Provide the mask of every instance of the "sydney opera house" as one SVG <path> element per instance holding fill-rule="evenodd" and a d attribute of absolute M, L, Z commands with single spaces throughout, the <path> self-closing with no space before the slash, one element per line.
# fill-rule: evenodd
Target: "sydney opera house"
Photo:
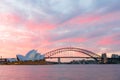
<path fill-rule="evenodd" d="M 38 50 L 34 50 L 34 49 L 30 51 L 24 56 L 22 55 L 15 55 L 17 56 L 17 60 L 20 61 L 29 61 L 32 60 L 30 61 L 43 60 L 44 59 L 44 55 L 41 55 L 41 54 L 36 51 Z"/>
<path fill-rule="evenodd" d="M 19 54 L 15 56 L 18 58 L 15 58 L 7 59 L 8 62 L 16 64 L 42 64 L 40 63 L 45 64 L 45 56 L 37 52 L 37 50 L 33 50 L 35 49 L 31 50 L 24 56 Z"/>

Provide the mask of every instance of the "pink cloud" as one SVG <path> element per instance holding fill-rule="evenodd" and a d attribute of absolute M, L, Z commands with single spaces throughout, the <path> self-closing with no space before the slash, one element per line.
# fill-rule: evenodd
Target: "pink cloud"
<path fill-rule="evenodd" d="M 47 35 L 49 30 L 53 29 L 55 26 L 53 24 L 45 22 L 39 23 L 37 23 L 31 20 L 32 21 L 26 20 L 24 23 L 22 20 L 19 16 L 12 14 L 0 14 L 0 45 L 1 43 L 0 47 L 0 49 L 1 47 L 0 52 L 3 57 L 5 56 L 6 57 L 15 57 L 16 54 L 21 53 L 19 54 L 24 54 L 28 51 L 34 48 L 40 50 L 40 52 L 42 52 L 46 50 L 45 46 L 49 45 L 51 43 L 47 40 L 46 35 Z M 22 26 L 20 26 L 19 27 L 19 22 L 20 24 L 21 25 L 22 23 Z M 18 24 L 18 27 L 17 25 Z M 25 28 L 22 28 L 23 27 Z"/>
<path fill-rule="evenodd" d="M 39 22 L 40 23 L 30 20 L 29 20 L 25 22 L 25 25 L 28 29 L 33 30 L 39 30 L 37 31 L 42 30 L 49 30 L 55 28 L 55 25 L 48 22 L 41 22 L 43 21 Z"/>
<path fill-rule="evenodd" d="M 66 39 L 58 40 L 58 42 L 67 42 L 65 41 L 72 42 L 84 42 L 88 39 L 82 38 L 70 38 Z"/>
<path fill-rule="evenodd" d="M 99 39 L 100 40 L 96 43 L 99 45 L 105 46 L 117 44 L 120 44 L 119 40 L 117 40 L 115 39 L 119 36 L 113 35 L 109 36 L 107 36 L 103 38 Z"/>
<path fill-rule="evenodd" d="M 111 38 L 107 38 L 109 37 L 101 39 L 98 41 L 99 46 L 100 45 L 109 45 L 114 44 L 114 40 Z"/>
<path fill-rule="evenodd" d="M 82 24 L 80 25 L 85 24 L 90 24 L 94 25 L 102 23 L 111 22 L 111 21 L 120 20 L 120 15 L 119 17 L 120 11 L 116 11 L 118 12 L 114 12 L 106 14 L 101 15 L 91 14 L 83 15 L 77 16 L 73 18 L 62 24 L 62 25 L 71 24 L 69 25 L 76 24 Z M 87 26 L 82 26 L 85 27 Z"/>
<path fill-rule="evenodd" d="M 18 16 L 18 15 L 10 13 L 6 14 L 8 13 L 3 13 L 5 14 L 0 14 L 0 24 L 6 25 L 10 26 L 8 25 L 13 25 L 17 24 L 21 21 L 21 17 Z"/>

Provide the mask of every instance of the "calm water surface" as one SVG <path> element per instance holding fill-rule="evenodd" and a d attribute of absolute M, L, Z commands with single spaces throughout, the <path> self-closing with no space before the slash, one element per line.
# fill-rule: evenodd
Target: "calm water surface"
<path fill-rule="evenodd" d="M 120 80 L 120 65 L 22 65 L 18 66 L 14 65 L 6 66 L 8 65 L 1 65 L 0 68 L 0 80 Z"/>

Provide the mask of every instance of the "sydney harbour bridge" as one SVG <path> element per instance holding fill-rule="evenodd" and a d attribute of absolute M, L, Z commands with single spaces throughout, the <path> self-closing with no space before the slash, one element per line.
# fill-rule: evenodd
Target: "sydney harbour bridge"
<path fill-rule="evenodd" d="M 91 51 L 85 49 L 81 49 L 81 48 L 75 48 L 75 47 L 64 47 L 64 48 L 59 48 L 59 49 L 56 49 L 48 52 L 49 52 L 45 53 L 45 59 L 54 59 L 54 58 L 57 58 L 58 59 L 58 63 L 60 63 L 61 62 L 61 58 L 91 58 L 94 59 L 96 62 L 99 62 L 101 58 L 101 56 Z M 86 55 L 86 56 L 70 56 L 70 55 L 68 56 L 68 54 L 66 53 L 65 55 L 67 56 L 54 56 L 58 54 L 61 54 L 66 52 L 72 51 L 72 52 L 75 52 L 74 55 L 76 54 L 76 51 L 77 53 Z M 87 56 L 87 57 L 86 57 Z"/>

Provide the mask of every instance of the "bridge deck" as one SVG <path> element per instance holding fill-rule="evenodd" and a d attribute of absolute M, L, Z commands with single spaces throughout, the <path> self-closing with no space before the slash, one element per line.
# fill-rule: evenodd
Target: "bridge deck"
<path fill-rule="evenodd" d="M 92 58 L 90 57 L 45 57 L 45 59 L 52 58 Z M 96 58 L 98 58 L 97 56 Z"/>

